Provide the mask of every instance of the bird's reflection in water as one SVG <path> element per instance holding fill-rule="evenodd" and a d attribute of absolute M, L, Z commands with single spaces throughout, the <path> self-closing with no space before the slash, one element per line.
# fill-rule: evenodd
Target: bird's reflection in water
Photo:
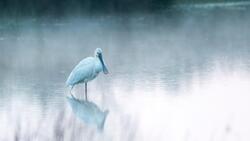
<path fill-rule="evenodd" d="M 99 130 L 103 130 L 103 129 L 105 122 L 107 116 L 109 111 L 107 110 L 103 111 L 94 103 L 90 101 L 82 100 L 80 100 L 71 95 L 72 96 L 67 96 L 67 100 L 69 103 L 75 115 L 83 121 L 88 124 L 96 125 Z"/>

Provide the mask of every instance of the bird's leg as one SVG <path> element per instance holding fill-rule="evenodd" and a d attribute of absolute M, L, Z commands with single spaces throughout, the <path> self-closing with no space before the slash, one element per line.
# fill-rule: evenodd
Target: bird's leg
<path fill-rule="evenodd" d="M 87 96 L 87 83 L 85 83 L 85 100 L 88 101 Z"/>

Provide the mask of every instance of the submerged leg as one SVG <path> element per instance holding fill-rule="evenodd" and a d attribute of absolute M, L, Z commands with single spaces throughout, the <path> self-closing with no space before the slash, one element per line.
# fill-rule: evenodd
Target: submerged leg
<path fill-rule="evenodd" d="M 87 97 L 87 83 L 85 83 L 85 100 L 87 101 L 88 100 Z"/>

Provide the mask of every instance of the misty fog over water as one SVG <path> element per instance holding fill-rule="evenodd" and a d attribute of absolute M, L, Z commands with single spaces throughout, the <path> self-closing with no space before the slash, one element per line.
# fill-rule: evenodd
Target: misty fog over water
<path fill-rule="evenodd" d="M 225 5 L 182 5 L 154 13 L 140 14 L 111 14 L 75 15 L 56 18 L 40 18 L 34 17 L 2 18 L 0 24 L 0 140 L 8 141 L 17 140 L 52 140 L 104 140 L 119 141 L 142 140 L 151 141 L 155 140 L 184 141 L 248 141 L 250 137 L 250 110 L 250 24 L 249 5 Z M 103 110 L 108 108 L 109 114 L 106 120 L 103 131 L 99 132 L 94 126 L 88 125 L 80 120 L 75 116 L 66 100 L 69 90 L 66 86 L 65 82 L 72 69 L 81 59 L 94 54 L 94 50 L 98 47 L 102 48 L 105 61 L 110 71 L 109 75 L 100 74 L 97 78 L 88 84 L 89 100 L 97 104 Z M 83 85 L 79 85 L 73 92 L 77 97 L 82 98 L 84 93 Z"/>

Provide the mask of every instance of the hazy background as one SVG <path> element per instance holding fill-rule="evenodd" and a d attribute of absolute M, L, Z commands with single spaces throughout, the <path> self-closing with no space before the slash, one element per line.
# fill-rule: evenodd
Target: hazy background
<path fill-rule="evenodd" d="M 155 140 L 184 141 L 248 141 L 250 137 L 250 109 L 250 28 L 249 1 L 226 2 L 226 1 L 202 3 L 198 1 L 131 1 L 131 8 L 129 1 L 117 1 L 117 6 L 111 1 L 63 1 L 8 1 L 1 1 L 0 38 L 0 140 L 8 141 L 17 140 L 52 140 L 109 140 L 113 141 L 142 140 L 151 141 Z M 89 99 L 97 104 L 102 110 L 106 109 L 110 110 L 103 132 L 98 132 L 95 127 L 88 125 L 75 117 L 67 102 L 65 97 L 70 91 L 65 85 L 65 81 L 73 68 L 82 58 L 93 55 L 96 47 L 103 48 L 104 58 L 110 71 L 109 75 L 100 74 L 97 79 L 89 83 Z M 74 92 L 80 99 L 83 95 L 83 86 L 79 85 Z M 161 3 L 162 8 L 155 7 L 154 3 Z M 151 12 L 151 7 L 156 9 Z"/>

